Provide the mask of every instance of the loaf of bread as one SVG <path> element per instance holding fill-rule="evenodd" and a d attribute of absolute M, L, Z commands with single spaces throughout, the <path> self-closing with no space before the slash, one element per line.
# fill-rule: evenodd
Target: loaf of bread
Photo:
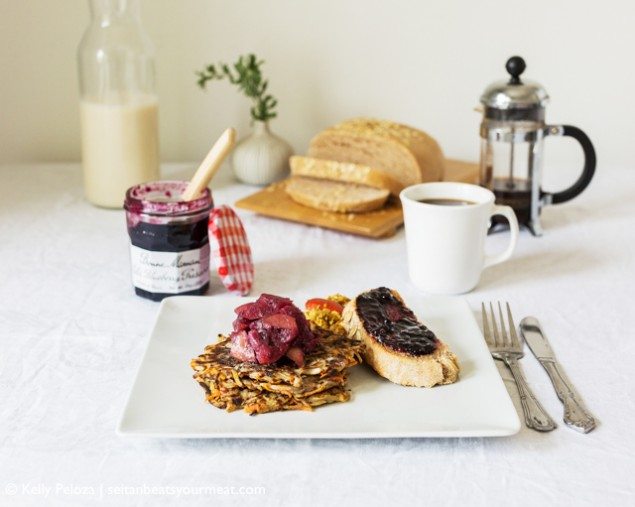
<path fill-rule="evenodd" d="M 341 162 L 330 160 L 325 160 L 301 156 L 292 156 L 290 160 L 291 174 L 295 176 L 301 176 L 346 182 L 364 185 L 376 188 L 389 190 L 392 194 L 397 196 L 404 187 L 400 182 L 383 172 L 366 165 L 356 164 L 348 162 Z"/>
<path fill-rule="evenodd" d="M 344 213 L 351 212 L 355 213 L 372 211 L 380 208 L 384 205 L 390 194 L 388 190 L 375 188 L 363 185 L 297 176 L 292 176 L 286 183 L 285 190 L 292 199 L 300 204 L 325 211 L 332 211 Z"/>
<path fill-rule="evenodd" d="M 313 158 L 358 164 L 371 167 L 394 179 L 403 187 L 422 182 L 442 180 L 444 165 L 444 156 L 437 142 L 425 133 L 414 128 L 388 121 L 359 118 L 346 121 L 325 130 L 314 137 L 310 144 L 308 155 Z"/>

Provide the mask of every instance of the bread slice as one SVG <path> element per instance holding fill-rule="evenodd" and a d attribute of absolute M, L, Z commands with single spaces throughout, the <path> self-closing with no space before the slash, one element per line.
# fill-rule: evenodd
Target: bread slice
<path fill-rule="evenodd" d="M 306 206 L 326 211 L 332 211 L 344 213 L 352 212 L 357 213 L 372 211 L 383 207 L 390 194 L 388 190 L 375 188 L 367 186 L 341 182 L 296 176 L 287 180 L 285 188 L 288 195 L 295 201 Z"/>
<path fill-rule="evenodd" d="M 438 181 L 443 178 L 444 166 L 444 156 L 437 142 L 424 132 L 411 127 L 388 121 L 359 118 L 346 121 L 323 131 L 314 137 L 310 144 L 308 155 L 315 158 L 366 165 L 383 172 L 405 186 L 428 181 Z"/>
<path fill-rule="evenodd" d="M 297 176 L 302 176 L 353 183 L 389 190 L 393 195 L 398 196 L 400 192 L 404 187 L 401 183 L 385 173 L 372 167 L 365 165 L 312 158 L 303 156 L 292 156 L 290 160 L 291 174 Z"/>
<path fill-rule="evenodd" d="M 380 287 L 361 294 L 346 304 L 343 312 L 342 323 L 350 338 L 357 338 L 365 344 L 364 360 L 381 376 L 399 385 L 425 387 L 453 383 L 458 379 L 459 369 L 457 358 L 440 339 L 431 331 L 418 321 L 412 310 L 406 307 L 398 292 L 384 287 Z"/>

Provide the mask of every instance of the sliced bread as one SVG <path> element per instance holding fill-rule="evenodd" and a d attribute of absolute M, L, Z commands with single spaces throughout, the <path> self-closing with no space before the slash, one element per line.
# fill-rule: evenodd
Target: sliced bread
<path fill-rule="evenodd" d="M 363 185 L 297 176 L 292 176 L 286 183 L 285 189 L 288 195 L 295 201 L 306 206 L 326 211 L 332 211 L 344 213 L 349 212 L 366 212 L 378 209 L 384 205 L 390 194 L 388 190 L 375 188 Z"/>
<path fill-rule="evenodd" d="M 302 156 L 292 156 L 290 160 L 291 174 L 295 176 L 302 176 L 360 184 L 376 188 L 389 190 L 393 195 L 397 195 L 404 187 L 401 183 L 382 171 L 366 165 L 313 158 Z"/>
<path fill-rule="evenodd" d="M 365 343 L 364 359 L 379 375 L 395 383 L 408 386 L 428 387 L 456 382 L 459 375 L 459 365 L 456 357 L 436 335 L 419 321 L 413 312 L 406 306 L 398 292 L 384 287 L 381 287 L 362 293 L 345 305 L 342 317 L 342 324 L 351 338 L 355 338 Z"/>
<path fill-rule="evenodd" d="M 310 144 L 308 155 L 315 158 L 366 165 L 385 173 L 404 186 L 429 181 L 439 181 L 443 178 L 444 158 L 441 149 L 436 141 L 425 133 L 414 128 L 388 121 L 360 118 L 346 121 L 325 130 L 314 137 Z"/>

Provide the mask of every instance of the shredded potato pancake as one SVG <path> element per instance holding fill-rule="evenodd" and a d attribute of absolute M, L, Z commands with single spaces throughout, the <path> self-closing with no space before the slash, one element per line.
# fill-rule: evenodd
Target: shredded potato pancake
<path fill-rule="evenodd" d="M 206 400 L 213 405 L 231 412 L 241 408 L 251 415 L 282 410 L 311 410 L 315 407 L 329 403 L 349 401 L 351 393 L 346 389 L 347 369 L 361 362 L 361 344 L 344 336 L 318 330 L 320 338 L 316 349 L 306 356 L 305 366 L 299 368 L 289 361 L 266 365 L 238 361 L 229 354 L 230 344 L 227 338 L 206 347 L 204 353 L 190 362 L 195 371 L 194 378 L 206 391 Z"/>

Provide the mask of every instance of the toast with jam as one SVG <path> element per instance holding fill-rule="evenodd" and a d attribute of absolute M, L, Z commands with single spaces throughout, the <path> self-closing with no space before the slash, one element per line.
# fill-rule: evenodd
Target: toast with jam
<path fill-rule="evenodd" d="M 345 305 L 342 318 L 342 324 L 351 338 L 356 338 L 365 344 L 364 360 L 381 376 L 395 383 L 407 386 L 429 387 L 453 383 L 458 379 L 459 369 L 457 358 L 435 334 L 418 320 L 413 311 L 405 305 L 403 300 L 398 292 L 384 287 L 380 287 L 360 294 Z"/>

